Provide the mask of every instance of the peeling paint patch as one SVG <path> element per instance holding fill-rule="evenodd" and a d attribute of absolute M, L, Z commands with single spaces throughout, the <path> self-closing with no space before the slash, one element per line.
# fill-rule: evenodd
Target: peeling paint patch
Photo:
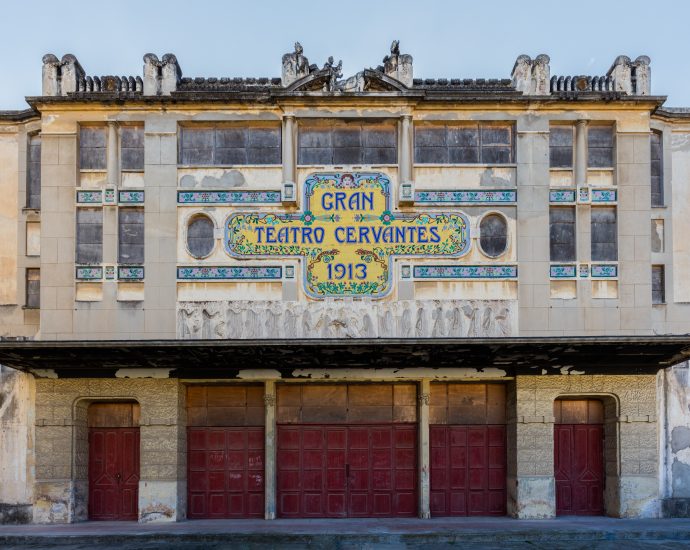
<path fill-rule="evenodd" d="M 563 375 L 581 375 L 586 374 L 582 371 L 574 370 L 574 366 L 570 365 L 572 366 L 565 366 L 560 368 L 560 373 Z"/>
<path fill-rule="evenodd" d="M 52 378 L 57 379 L 58 377 L 57 373 L 52 369 L 33 369 L 30 371 L 36 378 Z"/>
<path fill-rule="evenodd" d="M 244 379 L 280 379 L 281 375 L 279 371 L 274 369 L 247 369 L 245 370 L 240 370 L 238 373 L 237 378 Z"/>
<path fill-rule="evenodd" d="M 238 170 L 222 170 L 210 169 L 204 171 L 199 174 L 187 174 L 181 177 L 180 182 L 180 187 L 188 188 L 226 189 L 245 186 L 247 183 L 243 174 Z"/>
<path fill-rule="evenodd" d="M 169 375 L 172 368 L 168 369 L 156 368 L 147 369 L 141 368 L 124 368 L 118 369 L 115 373 L 115 378 L 169 378 Z"/>
<path fill-rule="evenodd" d="M 446 368 L 442 369 L 422 368 L 388 369 L 366 368 L 324 369 L 297 369 L 292 372 L 293 377 L 298 378 L 321 379 L 340 379 L 344 380 L 351 379 L 357 380 L 368 379 L 398 379 L 425 378 L 439 380 L 463 378 L 501 378 L 507 375 L 506 371 L 493 367 L 488 367 L 483 369 L 475 368 Z"/>

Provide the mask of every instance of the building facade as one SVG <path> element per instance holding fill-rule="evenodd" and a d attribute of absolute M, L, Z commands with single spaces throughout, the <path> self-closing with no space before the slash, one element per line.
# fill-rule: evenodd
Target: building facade
<path fill-rule="evenodd" d="M 88 76 L 74 55 L 43 57 L 42 95 L 28 98 L 29 110 L 0 112 L 0 258 L 0 521 L 58 523 L 106 519 L 165 521 L 202 518 L 503 516 L 541 518 L 575 514 L 644 517 L 686 516 L 690 509 L 690 391 L 686 360 L 690 351 L 690 245 L 690 111 L 663 107 L 664 97 L 650 95 L 650 58 L 619 56 L 604 76 L 551 76 L 548 56 L 519 56 L 508 79 L 414 79 L 412 59 L 394 42 L 382 65 L 343 79 L 341 63 L 310 64 L 299 44 L 283 57 L 281 78 L 186 78 L 175 55 L 145 55 L 142 77 Z"/>

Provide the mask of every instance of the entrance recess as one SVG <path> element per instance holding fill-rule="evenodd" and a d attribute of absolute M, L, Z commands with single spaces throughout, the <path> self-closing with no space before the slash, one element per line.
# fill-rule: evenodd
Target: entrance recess
<path fill-rule="evenodd" d="M 592 399 L 566 400 L 555 400 L 554 409 L 555 422 L 554 432 L 556 499 L 557 515 L 603 515 L 604 511 L 603 493 L 604 487 L 603 445 L 604 439 L 604 409 L 601 401 Z"/>
<path fill-rule="evenodd" d="M 138 520 L 139 455 L 140 437 L 138 425 L 139 405 L 132 403 L 95 403 L 90 406 L 88 412 L 89 438 L 89 499 L 88 512 L 90 520 Z"/>
<path fill-rule="evenodd" d="M 282 517 L 416 517 L 418 507 L 417 472 L 416 386 L 410 384 L 338 384 L 329 385 L 277 386 L 278 409 L 277 468 L 277 515 Z"/>

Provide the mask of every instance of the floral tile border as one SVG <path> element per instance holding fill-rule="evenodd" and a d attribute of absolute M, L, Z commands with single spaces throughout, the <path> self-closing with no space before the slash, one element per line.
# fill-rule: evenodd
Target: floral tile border
<path fill-rule="evenodd" d="M 447 205 L 456 204 L 480 204 L 484 203 L 495 204 L 511 204 L 517 201 L 517 189 L 495 189 L 493 190 L 422 190 L 414 192 L 414 202 L 421 204 Z"/>
<path fill-rule="evenodd" d="M 517 265 L 417 265 L 413 267 L 413 279 L 515 279 L 518 275 L 518 269 Z"/>
<path fill-rule="evenodd" d="M 280 190 L 270 191 L 216 191 L 213 190 L 203 191 L 198 190 L 186 191 L 177 190 L 177 203 L 182 204 L 281 204 L 281 194 Z"/>
<path fill-rule="evenodd" d="M 282 279 L 283 270 L 281 266 L 177 266 L 177 278 L 180 280 L 278 280 Z"/>

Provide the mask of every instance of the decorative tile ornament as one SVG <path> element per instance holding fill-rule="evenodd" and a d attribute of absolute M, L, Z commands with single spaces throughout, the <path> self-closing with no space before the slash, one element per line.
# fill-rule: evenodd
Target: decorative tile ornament
<path fill-rule="evenodd" d="M 101 190 L 78 190 L 76 193 L 76 202 L 79 204 L 101 204 L 103 194 Z"/>
<path fill-rule="evenodd" d="M 410 279 L 412 275 L 412 270 L 410 265 L 402 265 L 401 268 L 401 278 L 404 279 Z"/>
<path fill-rule="evenodd" d="M 282 266 L 211 266 L 207 267 L 197 266 L 190 266 L 186 267 L 178 266 L 177 271 L 177 278 L 181 280 L 280 280 L 282 277 Z M 294 266 L 288 266 L 292 271 L 290 277 L 286 270 L 286 278 L 290 278 L 294 277 Z"/>
<path fill-rule="evenodd" d="M 122 204 L 143 204 L 145 199 L 145 192 L 142 190 L 120 190 L 118 194 L 118 202 Z"/>
<path fill-rule="evenodd" d="M 463 213 L 392 213 L 390 180 L 384 173 L 368 172 L 364 173 L 322 173 L 309 175 L 304 184 L 304 211 L 300 213 L 234 213 L 225 221 L 225 250 L 231 257 L 242 259 L 304 257 L 303 281 L 305 293 L 315 299 L 345 296 L 382 298 L 392 290 L 391 261 L 393 256 L 414 257 L 456 258 L 468 253 L 470 245 L 470 224 Z"/>
<path fill-rule="evenodd" d="M 115 205 L 116 203 L 116 196 L 115 189 L 113 188 L 106 188 L 104 191 L 104 196 L 103 203 L 106 204 L 111 205 Z"/>
<path fill-rule="evenodd" d="M 549 274 L 550 278 L 558 279 L 571 278 L 576 278 L 576 265 L 572 264 L 573 265 L 567 264 L 569 265 L 551 265 Z"/>
<path fill-rule="evenodd" d="M 178 204 L 264 204 L 273 204 L 277 205 L 281 204 L 281 191 L 177 191 L 177 200 Z"/>
<path fill-rule="evenodd" d="M 466 204 L 509 204 L 517 202 L 517 190 L 511 189 L 506 190 L 432 190 L 416 191 L 414 194 L 414 202 L 421 204 L 443 205 Z"/>
<path fill-rule="evenodd" d="M 418 265 L 413 267 L 413 277 L 417 279 L 517 279 L 518 269 L 516 265 Z"/>
<path fill-rule="evenodd" d="M 105 279 L 108 280 L 114 280 L 115 278 L 115 266 L 111 265 L 108 265 L 104 267 L 105 273 Z"/>
<path fill-rule="evenodd" d="M 589 276 L 589 265 L 587 264 L 580 264 L 579 267 L 579 277 L 582 278 L 588 278 Z"/>
<path fill-rule="evenodd" d="M 566 189 L 560 190 L 549 190 L 549 203 L 574 203 L 576 199 L 576 193 L 574 189 Z"/>
<path fill-rule="evenodd" d="M 75 277 L 78 280 L 101 280 L 103 277 L 103 270 L 102 266 L 76 266 Z"/>
<path fill-rule="evenodd" d="M 618 275 L 618 268 L 617 264 L 593 264 L 591 267 L 591 274 L 593 278 L 616 278 Z"/>
<path fill-rule="evenodd" d="M 590 191 L 588 187 L 580 187 L 578 190 L 578 202 L 581 203 L 589 203 L 590 201 Z"/>
<path fill-rule="evenodd" d="M 117 273 L 118 280 L 133 281 L 140 280 L 144 279 L 144 266 L 118 266 Z"/>
<path fill-rule="evenodd" d="M 613 203 L 617 202 L 617 190 L 613 189 L 591 189 L 591 203 Z"/>

